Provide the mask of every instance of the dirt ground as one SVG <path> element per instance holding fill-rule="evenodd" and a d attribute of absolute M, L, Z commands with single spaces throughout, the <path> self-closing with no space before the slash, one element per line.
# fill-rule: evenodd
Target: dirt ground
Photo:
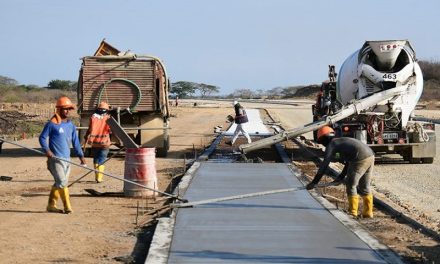
<path fill-rule="evenodd" d="M 49 191 L 53 181 L 45 165 L 46 158 L 30 151 L 5 143 L 0 158 L 0 176 L 12 177 L 12 181 L 0 181 L 0 228 L 2 232 L 0 238 L 0 263 L 137 263 L 145 256 L 147 247 L 146 240 L 155 229 L 141 227 L 154 216 L 146 214 L 164 203 L 163 197 L 140 199 L 123 197 L 120 193 L 123 189 L 123 182 L 106 177 L 104 182 L 100 184 L 94 183 L 92 174 L 70 188 L 74 213 L 69 215 L 47 213 L 45 209 Z M 194 152 L 199 153 L 215 139 L 214 127 L 219 126 L 225 131 L 229 125 L 224 118 L 233 111 L 229 103 L 210 103 L 198 102 L 197 106 L 183 100 L 179 106 L 171 109 L 172 116 L 170 122 L 171 147 L 167 158 L 156 158 L 156 166 L 158 177 L 159 189 L 163 191 L 168 189 L 172 178 L 179 175 L 184 171 L 185 163 L 194 157 Z M 440 251 L 438 243 L 400 222 L 398 218 L 388 216 L 375 209 L 375 219 L 359 219 L 360 223 L 371 233 L 404 257 L 408 263 L 440 263 Z M 306 173 L 306 177 L 313 177 L 316 168 L 304 154 L 288 154 L 297 159 L 293 163 Z M 124 158 L 117 156 L 108 162 L 106 172 L 116 176 L 124 177 Z M 40 116 L 43 121 L 50 115 L 45 106 L 33 111 L 35 105 L 1 107 L 7 110 L 19 110 Z M 345 201 L 343 187 L 325 189 L 326 194 L 335 197 L 341 201 Z M 70 178 L 71 183 L 86 173 L 83 168 L 73 167 Z M 28 138 L 17 142 L 33 148 L 39 148 L 37 138 Z M 84 189 L 93 189 L 102 193 L 107 192 L 113 195 L 96 197 L 90 195 Z M 346 202 L 336 202 L 340 208 L 346 208 Z M 88 165 L 92 166 L 92 160 L 88 158 Z M 258 157 L 247 156 L 255 161 Z M 292 143 L 287 148 L 295 148 Z M 224 141 L 220 146 L 225 148 Z M 78 162 L 76 157 L 71 161 Z"/>
<path fill-rule="evenodd" d="M 0 263 L 105 263 L 136 262 L 138 255 L 146 254 L 142 234 L 146 232 L 137 226 L 151 218 L 146 212 L 154 207 L 158 207 L 164 202 L 160 197 L 156 199 L 140 199 L 123 197 L 120 193 L 123 189 L 123 182 L 104 176 L 104 183 L 95 184 L 93 173 L 71 187 L 71 200 L 74 213 L 69 215 L 49 213 L 45 212 L 49 191 L 54 181 L 46 168 L 46 157 L 4 142 L 3 151 L 0 155 L 0 176 L 12 177 L 12 181 L 0 181 Z M 227 129 L 226 116 L 231 113 L 231 108 L 223 108 L 204 106 L 183 105 L 171 109 L 172 115 L 170 122 L 171 145 L 168 157 L 156 159 L 159 190 L 166 190 L 172 177 L 184 171 L 184 162 L 194 157 L 194 151 L 199 152 L 215 138 L 214 127 L 220 125 Z M 106 172 L 124 178 L 124 157 L 115 157 L 106 164 Z M 85 169 L 73 166 L 70 176 L 70 183 L 87 173 Z M 37 137 L 18 141 L 18 143 L 32 148 L 39 148 Z M 110 196 L 95 197 L 90 195 L 84 189 L 93 189 L 102 193 L 107 192 L 114 194 Z M 93 162 L 91 158 L 87 158 L 88 165 L 92 166 Z M 79 162 L 78 158 L 72 158 L 72 162 Z"/>

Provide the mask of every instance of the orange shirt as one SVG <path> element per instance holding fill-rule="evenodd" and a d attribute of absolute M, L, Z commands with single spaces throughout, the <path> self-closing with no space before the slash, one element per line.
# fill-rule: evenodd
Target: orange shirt
<path fill-rule="evenodd" d="M 109 147 L 111 145 L 110 136 L 110 128 L 106 122 L 110 117 L 109 115 L 105 114 L 106 115 L 101 115 L 93 114 L 91 118 L 90 118 L 88 134 L 89 132 L 89 135 L 87 141 L 87 143 L 91 145 L 92 147 L 103 148 Z"/>

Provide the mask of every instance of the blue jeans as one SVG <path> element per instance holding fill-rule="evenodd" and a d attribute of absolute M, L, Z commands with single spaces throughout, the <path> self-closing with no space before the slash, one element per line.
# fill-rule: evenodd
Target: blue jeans
<path fill-rule="evenodd" d="M 99 165 L 103 164 L 106 159 L 109 152 L 109 148 L 92 148 L 93 158 L 93 160 L 94 164 L 98 164 Z"/>

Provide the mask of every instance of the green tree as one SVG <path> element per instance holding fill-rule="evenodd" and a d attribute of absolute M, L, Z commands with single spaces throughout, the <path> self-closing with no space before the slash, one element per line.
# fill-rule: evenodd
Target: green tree
<path fill-rule="evenodd" d="M 254 92 L 250 89 L 237 89 L 233 91 L 233 96 L 237 98 L 250 99 L 254 97 Z"/>
<path fill-rule="evenodd" d="M 57 79 L 55 80 L 51 80 L 48 84 L 48 89 L 54 89 L 63 90 L 72 91 L 76 90 L 77 84 L 77 82 L 75 82 L 67 80 L 61 80 Z"/>
<path fill-rule="evenodd" d="M 198 89 L 202 98 L 206 96 L 209 96 L 215 93 L 218 93 L 219 91 L 219 87 L 214 85 L 210 85 L 202 83 L 197 85 L 197 89 Z"/>
<path fill-rule="evenodd" d="M 170 92 L 174 94 L 175 94 L 181 98 L 185 98 L 186 97 L 191 96 L 194 94 L 198 87 L 198 84 L 193 82 L 181 81 L 173 83 L 172 82 Z"/>

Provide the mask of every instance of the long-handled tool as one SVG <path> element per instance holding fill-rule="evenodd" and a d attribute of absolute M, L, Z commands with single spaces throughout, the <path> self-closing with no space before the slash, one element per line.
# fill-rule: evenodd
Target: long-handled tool
<path fill-rule="evenodd" d="M 192 206 L 207 204 L 220 202 L 239 199 L 268 195 L 288 192 L 292 192 L 306 189 L 306 186 L 299 186 L 301 187 L 296 187 L 284 189 L 280 189 L 260 192 L 251 193 L 239 195 L 223 197 L 203 200 L 199 201 L 184 203 L 183 204 L 177 203 L 170 204 L 171 209 L 172 208 L 177 208 L 194 207 Z M 321 184 L 315 185 L 315 188 L 320 188 L 332 186 L 336 186 L 342 183 L 342 181 L 338 182 L 332 182 Z"/>
<path fill-rule="evenodd" d="M 93 172 L 91 171 L 89 171 L 83 175 L 76 180 L 72 182 L 72 183 L 67 186 L 70 187 L 81 180 L 82 179 L 91 173 Z M 117 152 L 113 154 L 102 163 L 102 165 L 104 164 L 111 159 L 117 155 L 123 150 L 125 149 L 125 147 L 121 147 L 123 148 L 120 148 Z"/>
<path fill-rule="evenodd" d="M 125 179 L 109 174 L 110 173 L 101 172 L 101 173 L 112 178 L 122 181 L 130 183 L 135 185 L 149 190 L 178 200 L 184 203 L 185 203 L 189 202 L 187 201 L 189 200 L 183 199 L 175 195 L 160 191 L 138 183 L 130 180 Z M 0 141 L 2 141 L 13 145 L 18 146 L 43 155 L 47 155 L 44 152 L 22 145 L 18 143 L 9 141 L 4 139 L 0 139 Z M 62 158 L 56 157 L 52 157 L 55 159 L 63 161 L 68 163 L 88 170 L 94 172 L 100 172 L 100 171 L 82 165 Z"/>

